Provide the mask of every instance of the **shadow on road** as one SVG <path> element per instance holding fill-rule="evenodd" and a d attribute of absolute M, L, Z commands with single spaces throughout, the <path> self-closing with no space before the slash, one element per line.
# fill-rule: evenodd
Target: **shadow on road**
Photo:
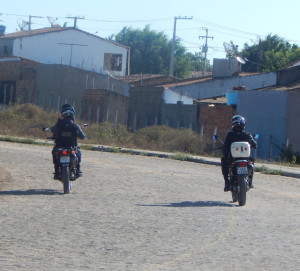
<path fill-rule="evenodd" d="M 18 196 L 35 195 L 55 195 L 62 194 L 62 193 L 52 189 L 32 189 L 28 190 L 16 190 L 4 191 L 0 191 L 0 195 L 14 195 Z"/>
<path fill-rule="evenodd" d="M 215 206 L 224 207 L 233 207 L 237 205 L 233 204 L 226 203 L 219 201 L 198 201 L 194 202 L 188 201 L 183 201 L 185 202 L 175 203 L 170 203 L 152 204 L 137 204 L 137 206 L 152 206 L 171 207 L 217 207 Z"/>

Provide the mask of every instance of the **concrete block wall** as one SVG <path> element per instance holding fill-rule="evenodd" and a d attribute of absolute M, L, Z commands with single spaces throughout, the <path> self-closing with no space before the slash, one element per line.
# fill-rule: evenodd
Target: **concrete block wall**
<path fill-rule="evenodd" d="M 147 126 L 160 125 L 164 125 L 169 126 L 176 129 L 182 127 L 197 130 L 197 105 L 173 104 L 165 104 L 163 97 L 164 87 L 154 87 L 146 86 L 142 87 L 133 87 L 130 89 L 129 112 L 128 127 L 132 130 L 140 129 Z"/>
<path fill-rule="evenodd" d="M 102 122 L 109 122 L 114 123 L 115 128 L 118 124 L 127 125 L 128 105 L 128 98 L 119 94 L 110 91 L 98 89 L 96 90 L 88 90 L 84 91 L 82 101 L 82 105 L 83 113 L 82 115 L 84 120 L 91 122 L 101 123 Z"/>
<path fill-rule="evenodd" d="M 77 118 L 83 118 L 83 110 L 82 105 L 83 94 L 86 89 L 103 89 L 128 97 L 129 84 L 115 79 L 109 76 L 83 70 L 63 65 L 54 65 L 41 65 L 37 72 L 37 88 L 36 103 L 44 108 L 57 110 L 65 103 L 70 103 L 75 107 Z"/>
<path fill-rule="evenodd" d="M 156 125 L 161 125 L 161 115 L 163 99 L 162 100 L 163 88 L 161 87 L 150 87 L 146 86 L 144 87 L 132 87 L 129 91 L 130 95 L 129 104 L 128 127 L 133 130 L 143 128 L 147 126 Z"/>

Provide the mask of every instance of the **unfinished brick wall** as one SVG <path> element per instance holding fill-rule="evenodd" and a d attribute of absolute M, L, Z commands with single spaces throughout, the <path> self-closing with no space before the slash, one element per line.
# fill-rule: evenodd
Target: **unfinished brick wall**
<path fill-rule="evenodd" d="M 0 58 L 0 76 L 0 102 L 7 104 L 11 102 L 13 103 L 20 102 L 33 102 L 35 93 L 36 85 L 36 70 L 39 63 L 27 59 L 19 58 L 10 58 L 6 59 L 4 58 Z M 4 90 L 8 91 L 4 94 Z M 6 96 L 6 98 L 3 97 Z"/>
<path fill-rule="evenodd" d="M 227 131 L 231 130 L 231 119 L 235 112 L 234 108 L 225 104 L 216 104 L 200 103 L 198 106 L 198 118 L 199 122 L 198 131 L 200 134 L 203 133 L 203 137 L 206 138 L 211 139 L 215 131 L 223 140 L 225 138 Z"/>

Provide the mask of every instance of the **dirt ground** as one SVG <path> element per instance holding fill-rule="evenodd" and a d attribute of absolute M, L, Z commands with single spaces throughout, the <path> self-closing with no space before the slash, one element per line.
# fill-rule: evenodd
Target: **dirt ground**
<path fill-rule="evenodd" d="M 231 194 L 223 192 L 223 182 L 220 168 L 216 166 L 193 163 L 160 158 L 117 154 L 83 150 L 83 177 L 73 183 L 70 195 L 64 195 L 61 183 L 53 180 L 53 170 L 50 147 L 0 142 L 0 203 L 1 207 L 0 226 L 0 264 L 1 270 L 123 270 L 181 270 L 209 271 L 260 270 L 276 271 L 289 270 L 300 270 L 300 179 L 287 177 L 267 175 L 256 173 L 254 179 L 255 188 L 247 193 L 247 204 L 242 208 L 231 201 Z"/>

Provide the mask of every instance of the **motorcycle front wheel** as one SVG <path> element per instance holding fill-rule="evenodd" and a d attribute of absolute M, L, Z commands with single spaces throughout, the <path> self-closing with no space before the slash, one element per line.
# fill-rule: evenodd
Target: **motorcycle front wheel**
<path fill-rule="evenodd" d="M 246 176 L 244 175 L 238 175 L 238 179 L 239 189 L 238 201 L 240 206 L 244 206 L 246 203 L 246 197 L 247 187 L 247 183 Z"/>
<path fill-rule="evenodd" d="M 62 169 L 62 178 L 64 194 L 69 194 L 70 192 L 70 176 L 69 167 L 67 166 L 63 166 Z"/>
<path fill-rule="evenodd" d="M 232 195 L 232 200 L 233 202 L 237 202 L 238 200 L 238 192 L 236 191 L 231 191 Z"/>

